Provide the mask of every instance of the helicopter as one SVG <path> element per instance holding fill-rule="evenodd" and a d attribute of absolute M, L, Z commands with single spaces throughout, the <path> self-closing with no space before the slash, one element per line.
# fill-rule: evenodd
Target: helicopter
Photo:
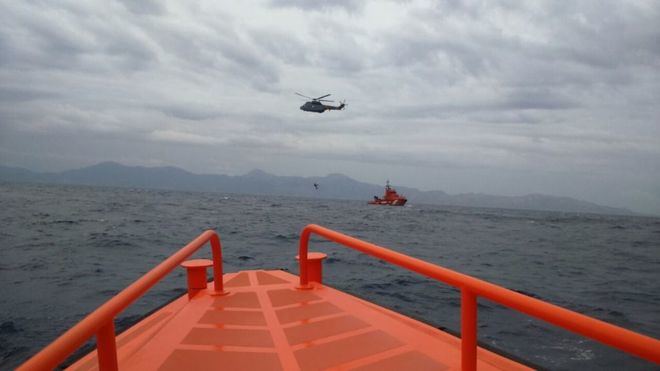
<path fill-rule="evenodd" d="M 331 95 L 332 94 L 327 94 L 317 98 L 312 98 L 296 92 L 295 94 L 311 100 L 302 105 L 300 109 L 304 111 L 311 112 L 323 113 L 327 110 L 342 110 L 346 107 L 345 101 L 341 101 L 339 106 L 326 105 L 320 102 L 334 102 L 331 100 L 322 99 Z"/>

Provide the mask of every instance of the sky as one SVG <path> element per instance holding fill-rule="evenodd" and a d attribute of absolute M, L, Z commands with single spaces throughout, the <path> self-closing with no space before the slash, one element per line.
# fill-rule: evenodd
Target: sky
<path fill-rule="evenodd" d="M 197 173 L 240 175 L 256 168 L 278 175 L 317 176 L 338 172 L 368 183 L 401 185 L 456 194 L 472 192 L 504 195 L 545 194 L 570 197 L 660 215 L 660 4 L 657 0 L 531 1 L 358 1 L 149 1 L 145 0 L 33 1 L 0 0 L 0 164 L 42 171 L 59 171 L 110 161 L 143 166 L 175 166 Z M 293 93 L 347 100 L 347 109 L 319 114 L 300 111 L 304 100 Z"/>

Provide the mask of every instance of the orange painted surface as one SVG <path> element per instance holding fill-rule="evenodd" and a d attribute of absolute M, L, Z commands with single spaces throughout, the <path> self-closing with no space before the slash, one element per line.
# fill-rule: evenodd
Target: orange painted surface
<path fill-rule="evenodd" d="M 100 358 L 99 367 L 103 370 L 115 370 L 117 362 L 116 358 L 114 328 L 113 323 L 115 316 L 139 298 L 180 264 L 189 256 L 208 243 L 211 247 L 213 259 L 214 295 L 224 295 L 223 285 L 222 254 L 221 242 L 216 232 L 206 231 L 109 300 L 19 367 L 18 370 L 36 370 L 53 369 L 83 344 L 92 337 L 96 336 Z"/>
<path fill-rule="evenodd" d="M 187 260 L 180 265 L 187 270 L 187 283 L 188 295 L 192 297 L 194 295 L 201 289 L 206 289 L 207 285 L 207 268 L 213 266 L 213 261 L 208 259 L 195 259 L 191 260 Z"/>
<path fill-rule="evenodd" d="M 297 290 L 298 277 L 282 271 L 245 271 L 225 276 L 225 287 L 231 292 L 224 296 L 213 296 L 211 287 L 198 293 L 190 300 L 184 296 L 153 314 L 117 337 L 118 367 L 122 370 L 218 370 L 320 370 L 330 368 L 353 370 L 397 370 L 413 368 L 417 371 L 452 369 L 460 368 L 460 339 L 429 326 L 326 286 L 314 283 L 311 290 Z M 528 370 L 524 366 L 480 348 L 477 366 L 481 370 Z M 88 370 L 96 368 L 96 352 L 92 352 L 71 366 L 70 370 Z"/>
<path fill-rule="evenodd" d="M 309 252 L 307 255 L 307 265 L 308 269 L 309 281 L 323 283 L 322 276 L 323 268 L 322 261 L 327 258 L 327 254 L 322 253 L 318 252 Z M 296 255 L 296 259 L 299 260 L 300 259 L 299 255 Z"/>
<path fill-rule="evenodd" d="M 408 368 L 420 369 L 507 370 L 528 369 L 522 365 L 477 347 L 477 298 L 482 297 L 555 325 L 602 342 L 658 364 L 660 360 L 660 341 L 451 270 L 315 225 L 309 225 L 302 230 L 299 248 L 300 277 L 280 271 L 247 271 L 223 275 L 221 243 L 214 231 L 205 232 L 115 296 L 22 365 L 18 370 L 35 370 L 52 369 L 90 338 L 96 336 L 98 349 L 74 364 L 71 369 L 137 369 L 259 369 L 310 370 L 330 368 L 366 370 L 380 370 Z M 308 253 L 309 237 L 313 233 L 356 250 L 461 289 L 461 339 L 406 317 L 320 284 L 322 270 L 313 266 L 322 260 L 323 254 Z M 171 303 L 115 338 L 113 321 L 117 315 L 175 268 L 182 263 L 188 271 L 189 294 Z M 213 283 L 207 287 L 205 270 L 210 264 L 208 260 L 183 261 L 207 243 L 211 245 L 213 256 Z"/>
<path fill-rule="evenodd" d="M 374 199 L 368 202 L 368 204 L 377 205 L 403 206 L 407 203 L 407 198 L 403 196 L 398 194 L 395 189 L 391 187 L 388 180 L 385 187 L 384 195 L 381 199 L 374 195 Z"/>
<path fill-rule="evenodd" d="M 345 246 L 458 288 L 461 290 L 461 328 L 463 332 L 462 357 L 464 361 L 462 370 L 474 370 L 476 353 L 476 331 L 477 325 L 476 298 L 480 296 L 510 308 L 584 336 L 598 341 L 660 365 L 660 341 L 656 339 L 613 325 L 519 293 L 473 277 L 436 265 L 397 252 L 311 223 L 302 230 L 299 246 L 300 266 L 300 287 L 307 287 L 309 283 L 309 270 L 307 260 L 309 240 L 312 233 L 321 236 Z"/>

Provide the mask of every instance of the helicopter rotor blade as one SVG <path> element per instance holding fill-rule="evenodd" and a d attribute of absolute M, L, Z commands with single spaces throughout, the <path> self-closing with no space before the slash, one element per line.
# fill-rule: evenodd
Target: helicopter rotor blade
<path fill-rule="evenodd" d="M 309 99 L 313 99 L 311 100 L 315 99 L 304 95 L 297 92 L 295 92 L 295 94 L 303 97 Z"/>
<path fill-rule="evenodd" d="M 314 100 L 322 102 L 334 102 L 333 100 L 319 99 L 314 99 Z"/>
<path fill-rule="evenodd" d="M 321 96 L 317 98 L 312 98 L 315 100 L 319 100 L 326 97 L 330 96 L 332 94 L 327 94 L 322 96 Z"/>

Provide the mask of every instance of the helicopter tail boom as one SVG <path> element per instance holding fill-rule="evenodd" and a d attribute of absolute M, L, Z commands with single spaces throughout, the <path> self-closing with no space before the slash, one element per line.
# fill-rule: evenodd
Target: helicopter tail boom
<path fill-rule="evenodd" d="M 328 110 L 343 110 L 345 107 L 346 106 L 345 101 L 341 101 L 339 106 L 336 106 L 324 105 L 324 109 L 325 108 Z"/>

